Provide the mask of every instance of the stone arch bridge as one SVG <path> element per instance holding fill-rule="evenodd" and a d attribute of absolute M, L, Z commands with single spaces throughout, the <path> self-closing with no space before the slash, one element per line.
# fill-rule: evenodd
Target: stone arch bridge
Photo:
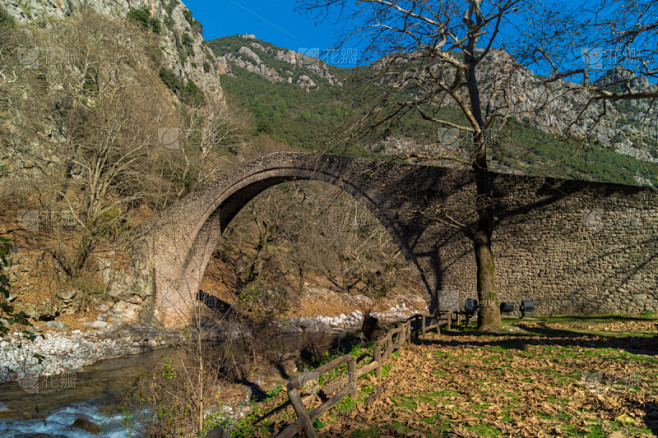
<path fill-rule="evenodd" d="M 471 243 L 462 231 L 474 221 L 475 182 L 469 170 L 405 164 L 306 153 L 272 153 L 252 162 L 181 200 L 152 222 L 134 254 L 129 274 L 112 284 L 110 293 L 129 302 L 144 302 L 142 318 L 158 321 L 166 327 L 178 327 L 187 323 L 203 274 L 222 232 L 242 207 L 267 188 L 289 181 L 316 180 L 335 185 L 361 201 L 384 226 L 416 273 L 431 310 L 441 305 L 444 297 L 457 294 L 460 302 L 467 297 L 476 295 L 474 258 Z M 645 188 L 492 173 L 494 191 L 491 202 L 495 212 L 494 250 L 497 264 L 496 282 L 502 300 L 534 299 L 540 313 L 657 311 L 658 305 L 658 192 Z"/>

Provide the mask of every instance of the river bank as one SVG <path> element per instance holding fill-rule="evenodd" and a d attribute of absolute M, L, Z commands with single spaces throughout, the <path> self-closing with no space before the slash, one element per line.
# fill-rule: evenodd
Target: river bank
<path fill-rule="evenodd" d="M 67 330 L 53 321 L 41 325 L 38 329 L 36 340 L 30 341 L 21 332 L 14 332 L 0 340 L 0 383 L 16 381 L 28 391 L 40 378 L 59 375 L 63 373 L 79 373 L 86 367 L 99 361 L 129 356 L 167 347 L 182 342 L 180 331 L 163 330 L 148 325 L 120 322 L 89 324 L 86 330 Z M 307 333 L 336 333 L 341 331 L 358 329 L 363 322 L 363 312 L 355 309 L 352 313 L 333 316 L 299 317 L 289 319 L 278 324 L 277 331 L 282 334 Z M 392 322 L 405 319 L 413 314 L 418 313 L 418 309 L 403 303 L 382 312 L 376 312 L 372 314 L 383 322 Z M 236 328 L 228 324 L 215 324 L 208 337 L 215 340 L 231 335 Z"/>

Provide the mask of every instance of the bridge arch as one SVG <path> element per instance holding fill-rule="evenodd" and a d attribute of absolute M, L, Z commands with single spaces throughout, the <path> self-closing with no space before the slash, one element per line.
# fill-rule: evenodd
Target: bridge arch
<path fill-rule="evenodd" d="M 267 189 L 283 183 L 293 181 L 314 180 L 331 184 L 350 194 L 367 208 L 386 230 L 419 277 L 424 280 L 422 273 L 414 263 L 413 253 L 389 210 L 383 208 L 380 194 L 372 187 L 382 184 L 377 177 L 371 174 L 365 177 L 370 184 L 364 184 L 364 169 L 360 167 L 357 172 L 350 165 L 354 159 L 345 160 L 338 157 L 325 157 L 307 154 L 271 154 L 256 162 L 246 166 L 239 171 L 205 187 L 183 199 L 172 208 L 167 216 L 161 220 L 153 244 L 155 296 L 155 319 L 166 327 L 179 327 L 187 324 L 192 314 L 195 298 L 206 268 L 220 236 L 240 210 L 250 201 Z"/>

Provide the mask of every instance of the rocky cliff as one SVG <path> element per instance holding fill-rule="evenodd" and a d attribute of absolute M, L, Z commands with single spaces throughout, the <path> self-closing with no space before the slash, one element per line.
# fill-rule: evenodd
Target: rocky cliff
<path fill-rule="evenodd" d="M 210 104 L 224 104 L 224 96 L 220 81 L 215 57 L 203 42 L 202 25 L 194 19 L 190 10 L 178 0 L 6 0 L 4 6 L 7 11 L 18 23 L 33 25 L 54 25 L 53 19 L 64 19 L 86 9 L 91 9 L 99 13 L 116 17 L 126 17 L 131 10 L 146 10 L 156 24 L 164 60 L 164 67 L 174 72 L 183 83 L 193 81 L 204 93 Z"/>
<path fill-rule="evenodd" d="M 284 82 L 297 85 L 306 91 L 317 90 L 321 87 L 343 87 L 342 81 L 337 77 L 337 68 L 329 65 L 316 57 L 292 50 L 279 47 L 257 39 L 253 34 L 219 38 L 207 43 L 216 55 L 222 72 L 230 76 L 242 75 L 241 70 L 254 73 L 272 82 Z"/>

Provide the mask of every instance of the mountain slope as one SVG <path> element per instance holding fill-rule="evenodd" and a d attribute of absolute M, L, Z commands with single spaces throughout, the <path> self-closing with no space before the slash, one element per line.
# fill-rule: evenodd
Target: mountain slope
<path fill-rule="evenodd" d="M 4 0 L 3 5 L 7 12 L 20 25 L 42 25 L 50 21 L 73 16 L 85 9 L 91 9 L 100 14 L 118 18 L 130 17 L 143 20 L 143 24 L 148 25 L 158 35 L 165 68 L 173 74 L 181 83 L 186 84 L 191 81 L 202 90 L 209 103 L 221 105 L 224 98 L 216 63 L 214 58 L 203 42 L 201 23 L 193 18 L 192 13 L 180 0 L 43 0 Z M 138 13 L 145 11 L 145 17 Z"/>
<path fill-rule="evenodd" d="M 220 38 L 206 43 L 217 57 L 222 74 L 222 83 L 228 98 L 236 107 L 246 108 L 254 118 L 254 130 L 256 134 L 265 133 L 298 149 L 313 150 L 322 147 L 327 138 L 318 136 L 328 130 L 337 129 L 338 125 L 351 116 L 350 107 L 345 101 L 346 96 L 343 90 L 343 83 L 349 72 L 328 65 L 316 59 L 291 50 L 280 48 L 256 39 L 250 35 Z"/>
<path fill-rule="evenodd" d="M 585 121 L 571 125 L 588 98 L 569 82 L 557 81 L 547 90 L 539 86 L 539 79 L 529 70 L 515 64 L 511 56 L 494 50 L 484 65 L 479 77 L 482 86 L 483 102 L 490 102 L 494 109 L 508 104 L 509 122 L 497 132 L 497 144 L 491 151 L 492 168 L 502 171 L 639 185 L 658 186 L 658 111 L 646 101 L 614 103 L 607 106 L 608 114 L 598 123 L 592 122 L 603 109 L 596 105 L 587 108 Z M 257 133 L 264 132 L 294 147 L 313 150 L 325 146 L 328 135 L 363 113 L 372 100 L 372 89 L 359 85 L 359 77 L 371 74 L 373 68 L 343 69 L 327 65 L 320 60 L 258 40 L 252 35 L 217 38 L 206 43 L 218 58 L 223 85 L 230 101 L 249 110 L 255 120 Z M 454 155 L 463 156 L 468 153 L 467 139 L 459 138 L 461 145 L 455 151 L 455 139 L 435 125 L 414 116 L 406 117 L 395 126 L 362 142 L 358 148 L 351 147 L 340 152 L 371 156 Z M 506 97 L 512 99 L 512 104 L 495 98 L 492 86 L 505 68 L 514 68 L 514 74 L 505 86 Z M 559 140 L 557 134 L 569 132 L 578 137 L 589 136 L 591 141 L 588 147 L 571 145 Z M 617 71 L 611 71 L 600 79 L 600 86 L 617 87 L 624 85 L 624 76 Z M 446 106 L 441 113 L 450 120 L 459 121 L 462 117 L 456 108 Z M 647 81 L 630 84 L 635 87 L 650 87 Z"/>

